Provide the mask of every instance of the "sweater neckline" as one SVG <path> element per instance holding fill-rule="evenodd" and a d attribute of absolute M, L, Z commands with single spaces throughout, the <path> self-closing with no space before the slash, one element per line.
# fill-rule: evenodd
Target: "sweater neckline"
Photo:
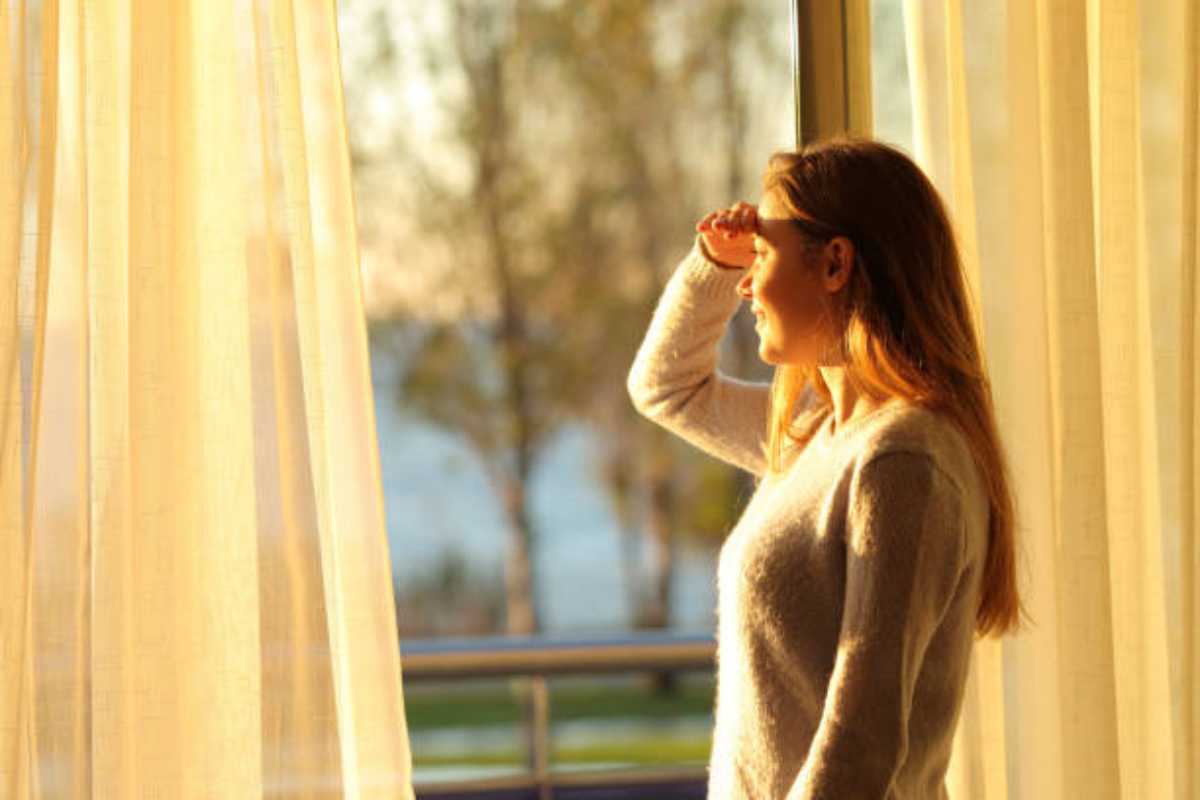
<path fill-rule="evenodd" d="M 821 440 L 825 447 L 833 447 L 860 428 L 867 422 L 876 418 L 881 415 L 907 407 L 907 403 L 898 397 L 891 397 L 874 410 L 853 418 L 839 426 L 836 432 L 831 431 L 832 424 L 834 419 L 834 412 L 831 408 L 822 425 L 820 432 Z"/>

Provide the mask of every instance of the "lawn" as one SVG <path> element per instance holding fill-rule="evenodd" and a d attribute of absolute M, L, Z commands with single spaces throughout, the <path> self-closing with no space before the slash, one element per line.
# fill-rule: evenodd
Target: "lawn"
<path fill-rule="evenodd" d="M 550 680 L 551 766 L 577 768 L 598 765 L 660 766 L 705 763 L 709 754 L 714 690 L 711 675 L 682 675 L 671 693 L 652 692 L 644 681 L 633 678 L 555 678 Z M 411 685 L 405 687 L 405 705 L 413 749 L 414 767 L 522 767 L 528 762 L 520 727 L 523 717 L 518 691 L 505 681 L 485 681 Z"/>

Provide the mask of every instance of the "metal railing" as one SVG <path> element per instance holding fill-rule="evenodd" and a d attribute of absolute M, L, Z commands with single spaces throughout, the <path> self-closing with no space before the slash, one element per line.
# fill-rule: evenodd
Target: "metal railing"
<path fill-rule="evenodd" d="M 419 800 L 534 800 L 649 798 L 668 800 L 704 797 L 706 773 L 703 768 L 665 768 L 552 773 L 549 768 L 549 676 L 674 671 L 713 671 L 715 660 L 715 639 L 711 636 L 687 636 L 654 633 L 625 635 L 607 639 L 564 639 L 544 637 L 487 637 L 453 640 L 404 640 L 400 646 L 404 683 L 495 677 L 530 677 L 531 724 L 528 759 L 530 774 L 418 784 L 414 787 Z"/>

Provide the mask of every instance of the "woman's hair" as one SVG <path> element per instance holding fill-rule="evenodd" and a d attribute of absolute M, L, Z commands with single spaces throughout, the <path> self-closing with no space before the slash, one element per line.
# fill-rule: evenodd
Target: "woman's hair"
<path fill-rule="evenodd" d="M 1015 501 L 1010 492 L 1008 466 L 995 420 L 990 388 L 953 227 L 936 189 L 917 165 L 899 149 L 874 140 L 846 135 L 810 144 L 800 150 L 773 152 L 764 171 L 762 188 L 794 222 L 806 242 L 818 247 L 834 236 L 846 236 L 854 245 L 856 268 L 835 303 L 846 377 L 858 392 L 879 401 L 896 396 L 948 416 L 966 436 L 986 482 L 990 500 L 989 539 L 975 628 L 978 635 L 999 637 L 1018 629 L 1023 608 L 1018 591 L 1015 558 Z M 781 471 L 785 439 L 803 447 L 832 408 L 832 398 L 816 364 L 780 364 L 774 371 L 768 438 L 769 471 Z M 796 402 L 806 390 L 809 396 L 797 415 Z"/>

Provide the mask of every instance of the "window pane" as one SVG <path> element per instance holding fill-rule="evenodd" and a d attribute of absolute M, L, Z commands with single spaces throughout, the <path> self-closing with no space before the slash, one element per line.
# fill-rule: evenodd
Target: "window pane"
<path fill-rule="evenodd" d="M 900 146 L 907 152 L 912 153 L 912 118 L 902 0 L 871 0 L 871 64 L 874 137 Z"/>
<path fill-rule="evenodd" d="M 636 414 L 624 381 L 666 279 L 692 245 L 696 220 L 741 198 L 757 204 L 762 170 L 771 151 L 794 146 L 788 0 L 706 0 L 578 2 L 339 0 L 340 39 L 389 538 L 401 640 L 524 633 L 607 636 L 642 630 L 713 634 L 716 551 L 753 489 L 750 477 L 705 455 Z M 712 674 L 705 670 L 665 678 L 645 675 L 557 678 L 550 682 L 551 769 L 704 763 L 711 743 Z M 527 719 L 516 701 L 522 681 L 405 682 L 417 782 L 525 771 Z M 771 370 L 758 359 L 753 315 L 740 308 L 722 342 L 721 369 L 744 378 L 769 380 Z"/>
<path fill-rule="evenodd" d="M 623 382 L 664 281 L 692 243 L 694 223 L 706 213 L 742 198 L 756 203 L 762 167 L 771 150 L 790 148 L 794 131 L 787 2 L 486 2 L 448 3 L 342 0 L 339 14 L 366 303 L 369 309 L 384 487 L 402 636 L 472 635 L 526 630 L 531 601 L 538 631 L 579 633 L 651 628 L 712 631 L 714 549 L 735 519 L 745 478 L 656 430 L 631 408 Z M 732 325 L 721 358 L 730 373 L 766 380 L 749 313 L 742 309 Z M 519 580 L 527 564 L 529 592 Z"/>

